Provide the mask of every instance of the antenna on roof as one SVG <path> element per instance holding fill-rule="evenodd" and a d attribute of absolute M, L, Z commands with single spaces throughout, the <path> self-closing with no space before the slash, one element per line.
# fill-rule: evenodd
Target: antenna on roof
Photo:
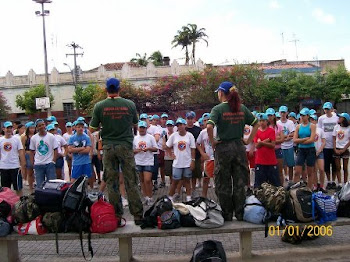
<path fill-rule="evenodd" d="M 285 58 L 284 47 L 284 32 L 281 33 L 282 43 L 282 58 Z"/>
<path fill-rule="evenodd" d="M 296 36 L 294 32 L 293 34 L 293 38 L 295 38 L 289 41 L 290 42 L 294 42 L 296 54 L 296 60 L 298 60 L 297 44 L 298 41 L 299 43 L 299 39 L 296 39 Z"/>

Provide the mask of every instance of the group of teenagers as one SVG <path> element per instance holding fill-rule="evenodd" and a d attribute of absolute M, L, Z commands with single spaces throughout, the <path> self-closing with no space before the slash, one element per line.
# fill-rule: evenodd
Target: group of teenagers
<path fill-rule="evenodd" d="M 207 196 L 210 178 L 214 179 L 216 193 L 226 221 L 231 221 L 233 216 L 242 221 L 246 194 L 249 187 L 258 187 L 265 181 L 277 186 L 285 183 L 284 173 L 289 181 L 303 180 L 314 190 L 336 189 L 342 186 L 340 167 L 343 159 L 344 183 L 348 180 L 347 168 L 348 164 L 350 140 L 349 127 L 350 116 L 346 113 L 337 115 L 330 101 L 323 105 L 324 114 L 318 118 L 315 111 L 304 107 L 300 112 L 299 117 L 285 106 L 281 106 L 277 113 L 273 108 L 269 108 L 263 113 L 252 112 L 242 104 L 235 84 L 227 81 L 221 83 L 216 90 L 220 103 L 212 108 L 211 113 L 204 113 L 197 122 L 195 112 L 189 110 L 184 116 L 172 121 L 166 113 L 158 115 L 137 114 L 136 105 L 130 100 L 122 98 L 119 93 L 121 87 L 118 79 L 111 78 L 106 81 L 107 98 L 97 103 L 94 107 L 91 120 L 88 126 L 83 117 L 79 117 L 74 123 L 65 123 L 66 131 L 63 135 L 54 116 L 26 123 L 21 135 L 9 120 L 3 124 L 4 136 L 0 138 L 1 157 L 0 162 L 1 182 L 3 186 L 12 186 L 20 193 L 19 177 L 21 173 L 25 181 L 33 189 L 34 176 L 37 188 L 47 179 L 64 178 L 62 169 L 65 158 L 69 168 L 69 178 L 72 182 L 82 175 L 89 176 L 91 188 L 96 178 L 100 184 L 100 191 L 107 187 L 109 200 L 115 207 L 116 216 L 122 217 L 126 192 L 130 211 L 134 218 L 135 224 L 142 224 L 143 205 L 152 205 L 154 201 L 152 197 L 154 191 L 166 185 L 166 176 L 170 176 L 170 187 L 168 193 L 171 200 L 178 201 L 182 191 L 186 191 L 186 202 L 197 196 L 196 187 L 202 179 L 202 196 Z M 103 159 L 104 172 L 101 178 L 101 159 Z M 325 188 L 325 171 L 328 183 Z"/>
<path fill-rule="evenodd" d="M 330 102 L 326 102 L 323 106 L 324 113 L 319 118 L 314 109 L 303 108 L 298 115 L 293 112 L 288 113 L 288 108 L 282 105 L 277 112 L 272 108 L 268 108 L 265 113 L 259 113 L 253 112 L 259 120 L 259 128 L 253 142 L 246 146 L 247 157 L 251 171 L 251 178 L 255 172 L 255 187 L 259 187 L 262 183 L 267 181 L 276 186 L 283 185 L 285 180 L 297 182 L 301 180 L 307 184 L 309 188 L 315 191 L 321 191 L 326 192 L 331 189 L 340 190 L 343 184 L 348 181 L 348 166 L 350 139 L 350 129 L 349 125 L 350 117 L 348 113 L 337 114 Z M 246 137 L 251 131 L 252 127 L 246 125 L 244 133 Z M 344 180 L 342 180 L 341 169 L 341 165 L 343 168 Z M 327 177 L 327 185 L 325 185 L 325 172 Z"/>

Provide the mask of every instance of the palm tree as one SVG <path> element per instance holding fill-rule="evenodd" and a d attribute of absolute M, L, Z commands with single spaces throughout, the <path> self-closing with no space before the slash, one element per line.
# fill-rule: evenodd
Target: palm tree
<path fill-rule="evenodd" d="M 204 38 L 208 38 L 207 34 L 203 31 L 207 30 L 204 28 L 200 28 L 199 30 L 196 24 L 188 24 L 186 28 L 188 33 L 189 39 L 192 45 L 192 63 L 195 64 L 195 59 L 196 43 L 202 40 L 202 41 L 206 42 L 206 43 L 208 47 L 208 41 Z"/>
<path fill-rule="evenodd" d="M 182 30 L 178 30 L 177 35 L 174 36 L 174 38 L 171 43 L 173 46 L 173 48 L 178 46 L 182 46 L 182 49 L 185 49 L 185 57 L 186 59 L 185 64 L 188 65 L 189 63 L 189 58 L 188 47 L 191 43 L 189 36 L 189 31 L 187 27 L 183 25 Z"/>
<path fill-rule="evenodd" d="M 149 58 L 147 59 L 150 61 L 156 66 L 162 66 L 163 64 L 163 57 L 162 53 L 158 50 L 158 51 L 153 52 Z"/>
<path fill-rule="evenodd" d="M 135 63 L 141 66 L 147 66 L 148 62 L 147 57 L 146 59 L 147 55 L 146 52 L 142 58 L 141 55 L 138 53 L 136 53 L 136 58 L 133 58 L 129 61 Z"/>

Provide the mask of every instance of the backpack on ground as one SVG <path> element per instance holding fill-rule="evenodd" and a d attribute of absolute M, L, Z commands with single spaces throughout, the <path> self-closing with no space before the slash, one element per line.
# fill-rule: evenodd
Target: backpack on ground
<path fill-rule="evenodd" d="M 277 217 L 280 213 L 285 203 L 286 196 L 286 192 L 284 188 L 282 186 L 278 187 L 276 187 L 270 184 L 265 182 L 265 183 L 261 184 L 260 188 L 256 189 L 255 190 L 254 194 L 259 201 L 263 204 L 266 209 L 266 210 L 270 212 L 272 216 L 276 216 Z"/>
<path fill-rule="evenodd" d="M 63 180 L 51 180 L 47 181 L 43 181 L 42 187 L 38 188 L 35 189 L 35 200 L 38 205 L 43 213 L 48 212 L 58 212 L 62 211 L 62 205 L 65 194 L 71 184 Z"/>
<path fill-rule="evenodd" d="M 2 237 L 6 236 L 11 233 L 11 229 L 12 229 L 11 225 L 8 223 L 6 219 L 0 218 L 0 237 Z"/>
<path fill-rule="evenodd" d="M 25 223 L 19 223 L 13 227 L 14 231 L 18 233 L 20 235 L 41 235 L 47 233 L 47 229 L 45 227 L 42 222 L 42 216 L 40 215 L 33 220 L 29 222 Z"/>
<path fill-rule="evenodd" d="M 13 212 L 15 204 L 16 203 L 19 201 L 20 197 L 13 191 L 9 188 L 0 186 L 0 202 L 5 201 L 11 206 L 11 211 L 8 215 L 7 220 L 10 224 L 11 223 L 13 222 L 12 210 Z"/>
<path fill-rule="evenodd" d="M 13 216 L 15 221 L 15 223 L 27 223 L 33 220 L 41 214 L 39 207 L 36 203 L 34 194 L 30 194 L 32 195 L 24 196 L 20 197 L 20 200 L 15 204 L 13 212 Z"/>
<path fill-rule="evenodd" d="M 208 240 L 201 243 L 197 243 L 197 244 L 193 252 L 193 255 L 190 261 L 191 262 L 225 262 L 227 261 L 226 256 L 226 254 L 222 244 L 220 241 L 210 240 Z"/>
<path fill-rule="evenodd" d="M 317 216 L 320 224 L 325 224 L 323 223 L 334 221 L 337 219 L 337 215 L 336 198 L 332 196 L 327 195 L 321 192 L 317 192 L 312 195 L 313 202 L 312 203 L 312 215 L 316 221 L 316 216 Z"/>
<path fill-rule="evenodd" d="M 347 182 L 342 188 L 339 193 L 339 194 L 338 198 L 339 196 L 340 201 L 350 201 L 350 182 Z"/>
<path fill-rule="evenodd" d="M 187 207 L 194 219 L 195 223 L 198 227 L 207 228 L 215 228 L 220 227 L 224 225 L 224 219 L 222 214 L 222 210 L 219 204 L 209 199 L 202 197 L 198 197 L 191 201 L 185 203 Z"/>
<path fill-rule="evenodd" d="M 349 217 L 350 219 L 350 200 L 348 201 L 344 201 L 340 200 L 337 210 L 337 217 Z"/>
<path fill-rule="evenodd" d="M 243 220 L 256 224 L 261 224 L 265 223 L 266 220 L 268 215 L 266 210 L 265 208 L 259 200 L 253 195 L 252 195 L 248 197 L 247 197 L 245 202 L 244 209 L 244 213 Z"/>
<path fill-rule="evenodd" d="M 291 204 L 293 207 L 293 209 L 295 216 L 296 221 L 303 222 L 310 222 L 314 220 L 313 214 L 312 211 L 312 202 L 313 204 L 312 195 L 312 190 L 307 187 L 303 185 L 298 183 L 290 188 L 289 192 L 290 202 L 287 202 L 287 204 Z M 286 217 L 284 218 L 288 220 L 292 218 Z"/>
<path fill-rule="evenodd" d="M 91 209 L 91 218 L 92 222 L 91 227 L 91 232 L 94 233 L 98 233 L 102 234 L 111 232 L 115 231 L 118 227 L 119 222 L 116 216 L 114 206 L 100 198 L 99 200 L 92 204 Z"/>
<path fill-rule="evenodd" d="M 11 210 L 11 206 L 8 202 L 4 200 L 0 200 L 0 220 L 1 218 L 6 219 L 9 214 L 10 214 Z"/>

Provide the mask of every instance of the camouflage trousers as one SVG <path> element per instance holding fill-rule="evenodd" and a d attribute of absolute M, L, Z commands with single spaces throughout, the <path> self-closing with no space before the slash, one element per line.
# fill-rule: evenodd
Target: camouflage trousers
<path fill-rule="evenodd" d="M 235 140 L 233 141 L 217 144 L 214 154 L 215 160 L 215 191 L 223 212 L 224 219 L 228 221 L 232 220 L 234 211 L 237 220 L 243 220 L 244 207 L 246 196 L 246 188 L 248 181 L 249 170 L 246 155 L 245 148 L 241 140 Z"/>
<path fill-rule="evenodd" d="M 121 164 L 124 178 L 124 182 L 129 204 L 129 208 L 130 212 L 133 216 L 143 217 L 143 206 L 141 200 L 141 194 L 138 185 L 139 179 L 136 173 L 135 165 L 134 154 L 132 149 L 122 145 L 103 145 L 103 152 L 104 178 L 107 185 L 108 194 L 110 203 L 113 204 L 117 216 L 121 217 L 123 214 L 123 209 L 121 201 L 121 197 L 119 187 L 119 167 Z"/>

